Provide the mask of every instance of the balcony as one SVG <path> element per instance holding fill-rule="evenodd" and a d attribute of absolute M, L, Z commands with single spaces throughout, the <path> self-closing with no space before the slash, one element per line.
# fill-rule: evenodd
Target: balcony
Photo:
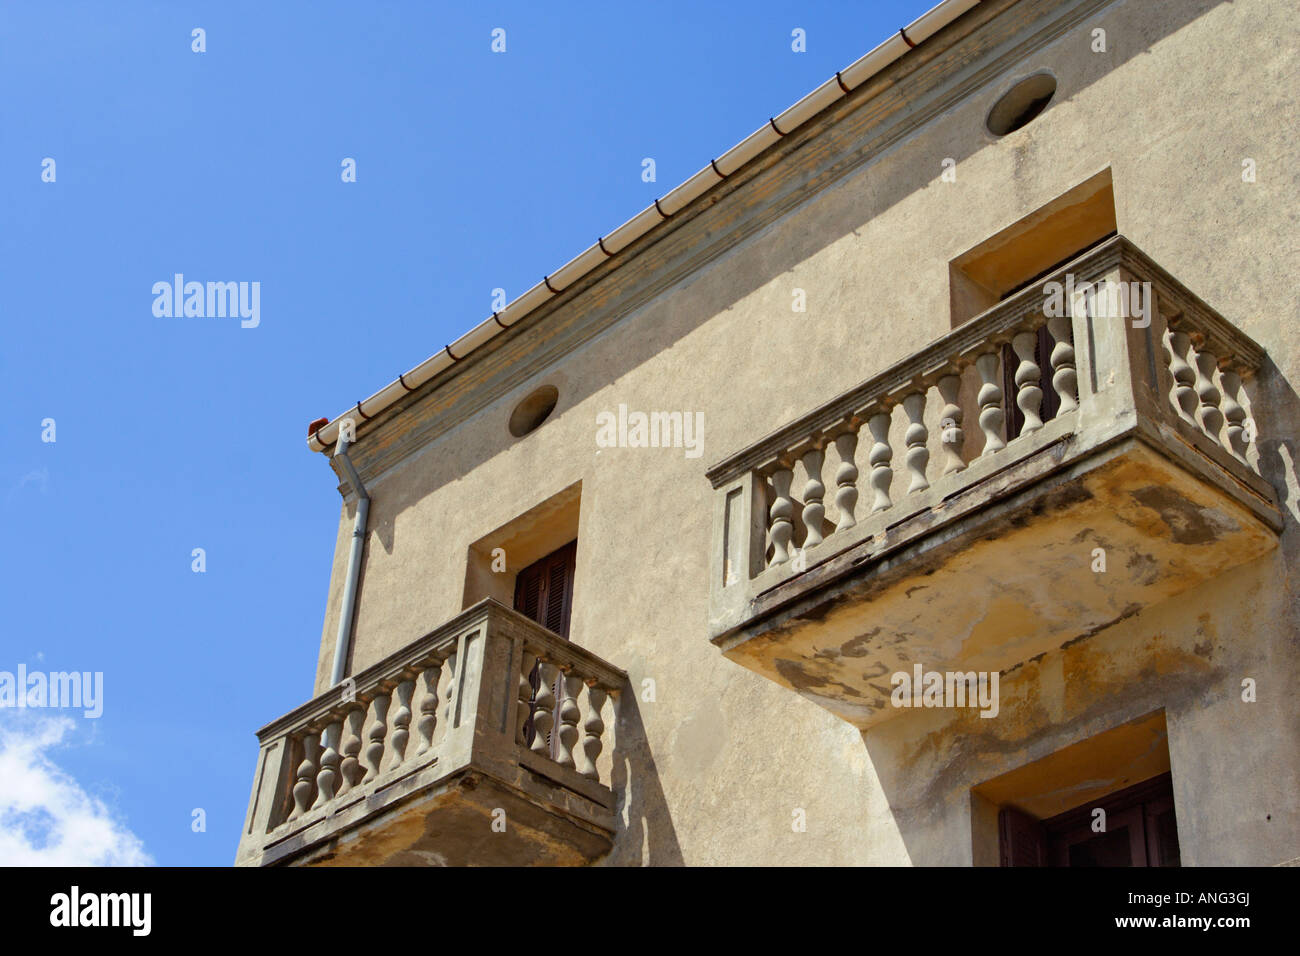
<path fill-rule="evenodd" d="M 1116 236 L 865 382 L 709 469 L 715 494 L 710 609 L 710 637 L 726 657 L 807 697 L 863 729 L 894 716 L 891 675 L 922 665 L 928 671 L 1000 671 L 1208 581 L 1275 548 L 1282 521 L 1275 490 L 1258 474 L 1256 439 L 1268 409 L 1250 409 L 1263 351 L 1122 236 Z M 865 426 L 866 461 L 858 461 L 859 430 Z"/>
<path fill-rule="evenodd" d="M 614 798 L 596 765 L 625 673 L 493 600 L 487 598 L 424 637 L 259 730 L 260 751 L 248 816 L 236 859 L 239 865 L 510 865 L 590 863 L 610 850 L 614 825 Z M 539 666 L 540 680 L 534 707 L 528 675 Z M 530 745 L 524 739 L 531 708 L 536 732 Z"/>

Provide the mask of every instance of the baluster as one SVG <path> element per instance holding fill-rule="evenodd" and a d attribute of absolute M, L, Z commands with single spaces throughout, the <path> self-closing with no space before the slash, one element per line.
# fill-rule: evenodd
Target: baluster
<path fill-rule="evenodd" d="M 769 512 L 771 521 L 770 532 L 774 549 L 771 565 L 779 565 L 790 560 L 789 546 L 793 533 L 793 506 L 790 496 L 790 487 L 793 477 L 792 471 L 783 464 L 773 472 L 771 480 L 774 493 L 774 500 Z"/>
<path fill-rule="evenodd" d="M 359 783 L 362 769 L 358 757 L 361 747 L 365 712 L 363 708 L 354 706 L 347 712 L 344 722 L 344 734 L 340 769 L 342 783 L 337 795 L 346 793 Z"/>
<path fill-rule="evenodd" d="M 824 539 L 821 530 L 825 512 L 823 501 L 825 488 L 821 480 L 821 473 L 824 460 L 824 452 L 820 446 L 808 450 L 802 457 L 807 476 L 804 494 L 805 504 L 802 515 L 806 530 L 803 548 L 807 549 L 821 543 Z"/>
<path fill-rule="evenodd" d="M 942 450 L 944 454 L 944 465 L 941 475 L 947 475 L 961 471 L 967 466 L 961 454 L 965 436 L 961 427 L 963 413 L 958 401 L 961 382 L 959 374 L 948 374 L 938 380 L 937 387 L 944 404 L 940 413 Z"/>
<path fill-rule="evenodd" d="M 1169 398 L 1174 408 L 1184 420 L 1193 425 L 1197 424 L 1194 414 L 1199 401 L 1193 386 L 1197 378 L 1188 359 L 1191 348 L 1191 341 L 1188 334 L 1175 328 L 1171 321 L 1170 329 L 1167 335 L 1166 350 L 1169 357 L 1169 368 L 1173 381 Z"/>
<path fill-rule="evenodd" d="M 555 705 L 555 698 L 553 690 L 557 669 L 554 665 L 539 659 L 539 669 L 540 685 L 537 691 L 533 721 L 535 736 L 530 749 L 535 753 L 545 756 L 550 755 L 550 746 L 548 735 L 554 724 L 553 709 Z"/>
<path fill-rule="evenodd" d="M 925 390 L 907 395 L 903 401 L 903 406 L 909 421 L 905 434 L 906 447 L 905 462 L 911 476 L 908 494 L 925 490 L 930 486 L 926 476 L 929 454 L 927 446 L 928 431 L 924 423 L 924 415 L 926 400 Z"/>
<path fill-rule="evenodd" d="M 363 761 L 367 771 L 361 781 L 371 781 L 381 773 L 380 763 L 384 752 L 384 741 L 387 730 L 387 714 L 390 697 L 386 694 L 380 693 L 373 700 L 371 704 L 372 721 L 368 729 L 368 742 L 363 755 Z"/>
<path fill-rule="evenodd" d="M 1228 449 L 1234 457 L 1245 464 L 1250 464 L 1246 458 L 1247 444 L 1244 437 L 1245 408 L 1240 404 L 1241 388 L 1240 375 L 1230 367 L 1224 367 L 1219 375 L 1223 391 L 1223 399 L 1221 408 L 1227 421 L 1227 429 Z"/>
<path fill-rule="evenodd" d="M 316 765 L 315 760 L 319 744 L 319 732 L 305 734 L 301 739 L 303 758 L 297 768 L 296 781 L 292 789 L 294 808 L 289 817 L 290 820 L 297 818 L 309 809 L 314 789 L 314 781 L 316 774 Z"/>
<path fill-rule="evenodd" d="M 1020 361 L 1014 376 L 1014 383 L 1017 389 L 1016 402 L 1024 417 L 1024 423 L 1020 431 L 1021 435 L 1029 434 L 1044 427 L 1040 414 L 1043 392 L 1039 384 L 1043 372 L 1035 360 L 1037 337 L 1036 332 L 1020 332 L 1012 338 L 1012 348 Z"/>
<path fill-rule="evenodd" d="M 835 443 L 840 460 L 836 475 L 837 489 L 835 495 L 835 503 L 838 514 L 836 532 L 847 530 L 856 524 L 854 513 L 859 494 L 856 485 L 859 473 L 854 460 L 858 439 L 856 432 L 846 431 L 835 437 Z"/>
<path fill-rule="evenodd" d="M 412 715 L 410 704 L 414 689 L 414 681 L 408 678 L 399 683 L 395 689 L 394 695 L 398 704 L 392 718 L 393 728 L 387 751 L 387 765 L 385 769 L 394 769 L 403 763 L 409 735 L 409 726 Z"/>
<path fill-rule="evenodd" d="M 531 705 L 533 691 L 530 676 L 538 658 L 525 647 L 522 652 L 521 666 L 518 683 L 517 700 L 516 739 L 518 744 L 527 745 L 526 730 L 531 711 Z"/>
<path fill-rule="evenodd" d="M 890 464 L 892 457 L 892 451 L 888 441 L 891 416 L 889 410 L 883 410 L 872 416 L 868 421 L 868 427 L 873 438 L 873 444 L 869 454 L 869 462 L 872 467 L 870 482 L 874 491 L 874 498 L 871 513 L 889 508 L 893 505 L 889 495 L 893 474 Z"/>
<path fill-rule="evenodd" d="M 421 692 L 420 717 L 417 722 L 417 731 L 419 743 L 416 752 L 417 757 L 432 749 L 434 735 L 437 727 L 438 687 L 441 674 L 441 662 L 435 659 L 421 672 L 420 679 Z"/>
<path fill-rule="evenodd" d="M 1060 399 L 1060 403 L 1057 414 L 1061 415 L 1078 407 L 1077 377 L 1070 319 L 1068 316 L 1057 316 L 1047 320 L 1047 326 L 1054 343 L 1049 359 L 1053 371 L 1052 384 Z"/>
<path fill-rule="evenodd" d="M 443 712 L 443 723 L 447 733 L 454 727 L 452 719 L 455 705 L 458 658 L 458 650 L 453 649 L 444 663 L 448 673 L 448 677 L 445 702 Z"/>
<path fill-rule="evenodd" d="M 341 720 L 334 720 L 325 728 L 323 740 L 323 751 L 320 758 L 320 768 L 316 778 L 317 794 L 313 809 L 324 805 L 335 797 L 338 780 L 339 754 L 337 750 L 342 724 Z"/>
<path fill-rule="evenodd" d="M 579 760 L 578 770 L 584 777 L 599 782 L 599 777 L 596 761 L 602 750 L 602 737 L 604 726 L 601 711 L 606 695 L 604 690 L 594 684 L 588 686 L 586 715 L 583 726 L 584 734 L 581 753 L 577 755 Z"/>
<path fill-rule="evenodd" d="M 581 715 L 576 697 L 581 691 L 583 682 L 581 678 L 571 673 L 565 673 L 560 681 L 563 698 L 559 711 L 559 728 L 557 734 L 559 741 L 555 761 L 561 766 L 575 768 L 574 747 L 579 738 L 578 721 Z"/>
<path fill-rule="evenodd" d="M 1205 344 L 1203 336 L 1198 334 L 1193 341 L 1196 346 L 1195 359 L 1196 370 L 1195 389 L 1200 402 L 1197 417 L 1203 431 L 1216 445 L 1221 445 L 1220 433 L 1224 422 L 1224 416 L 1219 408 L 1221 394 L 1214 383 L 1214 374 L 1219 363 L 1214 355 L 1201 347 Z"/>
<path fill-rule="evenodd" d="M 995 350 L 976 357 L 976 364 L 982 383 L 977 396 L 977 402 L 980 408 L 978 419 L 986 441 L 981 455 L 989 455 L 1007 446 L 1001 435 L 1005 416 L 1002 407 L 1003 396 L 1001 387 L 998 383 L 999 355 Z"/>

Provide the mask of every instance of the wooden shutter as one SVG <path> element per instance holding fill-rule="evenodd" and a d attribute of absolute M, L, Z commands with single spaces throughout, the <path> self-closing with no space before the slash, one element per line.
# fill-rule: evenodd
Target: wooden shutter
<path fill-rule="evenodd" d="M 545 581 L 544 575 L 534 565 L 518 575 L 515 600 L 515 608 L 530 619 L 538 620 L 541 607 Z"/>
<path fill-rule="evenodd" d="M 576 562 L 576 540 L 518 572 L 514 600 L 516 610 L 562 637 L 568 639 L 571 613 L 574 573 Z"/>
<path fill-rule="evenodd" d="M 569 634 L 569 626 L 576 552 L 576 546 L 571 544 L 554 555 L 547 569 L 546 601 L 540 621 L 547 628 L 567 639 Z"/>
<path fill-rule="evenodd" d="M 1030 815 L 1010 807 L 1003 807 L 999 813 L 1000 865 L 1006 867 L 1042 867 L 1047 865 L 1045 840 L 1041 823 Z"/>

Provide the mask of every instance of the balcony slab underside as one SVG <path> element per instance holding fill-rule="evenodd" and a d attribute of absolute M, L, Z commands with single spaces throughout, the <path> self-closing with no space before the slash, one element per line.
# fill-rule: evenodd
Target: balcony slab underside
<path fill-rule="evenodd" d="M 614 822 L 611 810 L 523 768 L 513 785 L 472 769 L 443 774 L 435 766 L 383 786 L 372 793 L 314 819 L 307 817 L 299 827 L 267 847 L 261 864 L 332 866 L 468 866 L 581 865 L 600 858 L 611 849 Z"/>
<path fill-rule="evenodd" d="M 728 658 L 802 694 L 862 729 L 894 716 L 891 676 L 920 664 L 928 671 L 1002 671 L 1176 595 L 1261 556 L 1276 546 L 1281 520 L 1272 490 L 1245 468 L 1236 468 L 1220 451 L 1163 425 L 1132 419 L 1100 440 L 1084 442 L 1068 421 L 1049 423 L 1028 450 L 999 467 L 995 455 L 974 463 L 988 474 L 973 485 L 969 476 L 940 479 L 931 490 L 930 506 L 835 554 L 810 557 L 807 570 L 785 576 L 750 600 L 742 620 L 715 621 L 712 638 Z M 1097 548 L 1103 550 L 1105 571 L 1099 571 Z"/>

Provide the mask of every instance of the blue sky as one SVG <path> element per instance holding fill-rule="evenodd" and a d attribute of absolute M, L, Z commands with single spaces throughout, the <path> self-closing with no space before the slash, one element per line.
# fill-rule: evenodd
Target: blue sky
<path fill-rule="evenodd" d="M 367 396 L 488 316 L 494 287 L 516 296 L 932 5 L 931 0 L 860 3 L 485 4 L 277 2 L 15 2 L 0 5 L 0 374 L 5 405 L 0 477 L 5 523 L 0 670 L 103 672 L 103 716 L 86 720 L 78 710 L 0 711 L 0 862 L 96 862 L 227 865 L 232 862 L 254 772 L 255 729 L 311 695 L 339 505 L 332 472 L 304 446 L 307 423 Z M 260 322 L 154 316 L 152 285 L 179 272 L 194 280 L 260 282 Z M 341 182 L 342 159 L 356 159 L 357 182 Z M 506 30 L 506 53 L 491 52 L 492 29 Z M 657 183 L 642 182 L 643 158 L 656 160 Z M 807 52 L 791 51 L 793 29 L 806 30 Z M 206 572 L 191 571 L 193 548 L 205 549 Z M 192 51 L 192 29 L 204 29 L 206 52 Z M 193 831 L 193 810 L 203 809 L 207 830 Z M 42 182 L 44 159 L 54 159 L 54 182 Z M 54 419 L 54 442 L 42 441 L 44 419 Z"/>

